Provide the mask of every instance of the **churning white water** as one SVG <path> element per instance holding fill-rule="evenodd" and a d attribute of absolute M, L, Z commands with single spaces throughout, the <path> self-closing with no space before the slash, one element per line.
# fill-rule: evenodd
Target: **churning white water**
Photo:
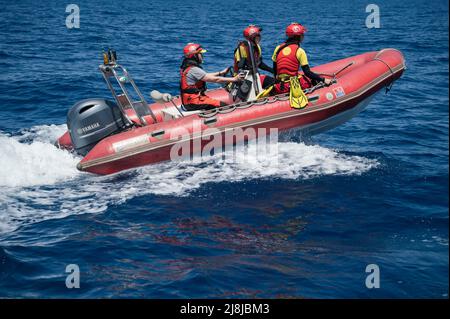
<path fill-rule="evenodd" d="M 109 205 L 122 203 L 134 197 L 153 194 L 157 195 L 186 196 L 206 183 L 236 182 L 247 180 L 270 178 L 291 179 L 307 179 L 327 175 L 340 175 L 361 174 L 379 165 L 378 161 L 357 156 L 349 156 L 321 146 L 289 142 L 281 142 L 277 144 L 277 152 L 271 152 L 264 156 L 259 156 L 251 148 L 258 147 L 254 143 L 233 152 L 234 160 L 230 161 L 230 157 L 218 154 L 204 158 L 200 163 L 193 161 L 165 162 L 110 176 L 98 176 L 77 171 L 76 165 L 80 158 L 53 146 L 54 141 L 67 130 L 65 125 L 36 126 L 15 136 L 0 134 L 0 232 L 10 231 L 24 224 L 52 218 L 61 218 L 73 214 L 96 213 L 105 211 Z"/>

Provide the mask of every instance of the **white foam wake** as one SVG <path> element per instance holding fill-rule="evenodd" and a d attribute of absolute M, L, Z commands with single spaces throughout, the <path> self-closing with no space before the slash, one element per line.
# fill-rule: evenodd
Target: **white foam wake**
<path fill-rule="evenodd" d="M 235 161 L 229 161 L 230 156 L 223 156 L 219 154 L 211 156 L 201 163 L 197 164 L 188 161 L 175 163 L 164 163 L 139 169 L 142 186 L 147 192 L 157 194 L 182 196 L 208 182 L 236 182 L 245 180 L 271 178 L 290 179 L 307 179 L 324 175 L 336 175 L 361 174 L 379 165 L 378 161 L 357 156 L 350 156 L 316 145 L 307 145 L 300 143 L 285 142 L 287 143 L 278 143 L 278 152 L 272 152 L 262 156 L 251 156 L 258 153 L 250 150 L 246 151 L 241 148 L 235 152 Z M 249 148 L 256 146 L 250 144 Z"/>
<path fill-rule="evenodd" d="M 69 153 L 58 149 L 52 145 L 55 140 L 64 133 L 66 126 L 62 125 L 59 126 L 54 125 L 50 126 L 38 126 L 28 131 L 24 131 L 21 135 L 11 137 L 0 133 L 0 187 L 21 187 L 37 185 L 50 185 L 68 179 L 73 178 L 78 174 L 75 166 L 78 160 Z"/>
<path fill-rule="evenodd" d="M 257 179 L 307 179 L 327 175 L 338 175 L 361 174 L 380 164 L 376 160 L 346 155 L 330 149 L 319 146 L 288 142 L 278 143 L 278 152 L 262 156 L 252 157 L 251 147 L 257 147 L 253 145 L 235 151 L 236 161 L 230 161 L 219 154 L 209 157 L 201 163 L 187 161 L 181 162 L 167 162 L 140 168 L 132 172 L 127 172 L 112 176 L 97 176 L 78 172 L 75 167 L 79 159 L 64 151 L 54 148 L 53 143 L 66 129 L 65 125 L 59 126 L 40 126 L 24 131 L 21 135 L 13 137 L 0 133 L 0 233 L 13 230 L 22 225 L 52 218 L 62 218 L 73 214 L 96 213 L 105 211 L 110 205 L 119 204 L 137 196 L 153 194 L 160 195 L 186 196 L 206 183 L 236 182 Z"/>

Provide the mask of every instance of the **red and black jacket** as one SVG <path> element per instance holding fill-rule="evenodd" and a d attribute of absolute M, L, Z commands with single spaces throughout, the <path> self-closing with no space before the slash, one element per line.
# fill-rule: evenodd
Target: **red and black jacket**
<path fill-rule="evenodd" d="M 197 81 L 194 85 L 189 85 L 187 81 L 187 75 L 189 71 L 192 67 L 201 67 L 198 62 L 193 59 L 184 59 L 180 69 L 180 94 L 183 105 L 190 104 L 191 98 L 197 97 L 203 94 L 207 89 L 206 82 L 201 80 Z"/>

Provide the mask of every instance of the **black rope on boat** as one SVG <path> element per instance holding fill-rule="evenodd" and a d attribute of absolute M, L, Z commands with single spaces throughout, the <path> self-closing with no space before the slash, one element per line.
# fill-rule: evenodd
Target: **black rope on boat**
<path fill-rule="evenodd" d="M 386 65 L 393 76 L 394 72 L 390 66 L 386 62 L 381 59 L 376 57 L 376 58 L 372 59 L 375 60 L 379 61 Z M 394 81 L 392 82 L 388 85 L 386 86 L 385 90 L 385 94 L 389 94 L 388 93 L 392 88 Z"/>
<path fill-rule="evenodd" d="M 199 117 L 204 118 L 208 118 L 216 116 L 218 114 L 225 114 L 230 113 L 237 109 L 244 109 L 249 108 L 255 105 L 263 105 L 269 103 L 274 103 L 277 101 L 284 101 L 289 100 L 289 93 L 285 93 L 287 94 L 282 94 L 273 96 L 272 100 L 267 97 L 251 102 L 241 102 L 217 108 L 211 110 L 207 110 L 203 112 L 198 114 Z M 320 85 L 320 83 L 314 87 L 304 90 L 305 94 L 309 94 L 318 89 L 324 86 L 324 84 Z M 336 83 L 335 81 L 331 83 Z"/>
<path fill-rule="evenodd" d="M 391 82 L 387 87 L 386 85 L 385 91 L 386 96 L 388 93 L 389 93 L 393 86 L 394 82 L 395 81 Z"/>
<path fill-rule="evenodd" d="M 395 74 L 394 73 L 391 67 L 383 60 L 379 58 L 375 58 L 372 60 L 376 60 L 381 62 L 386 65 L 391 73 L 391 74 Z"/>

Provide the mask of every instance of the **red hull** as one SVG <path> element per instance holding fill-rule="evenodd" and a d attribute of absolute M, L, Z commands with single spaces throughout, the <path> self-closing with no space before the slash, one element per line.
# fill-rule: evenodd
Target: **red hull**
<path fill-rule="evenodd" d="M 170 150 L 179 140 L 173 138 L 188 132 L 188 138 L 191 142 L 198 139 L 201 147 L 191 148 L 191 152 L 198 153 L 208 141 L 200 139 L 208 135 L 207 129 L 216 128 L 215 134 L 222 134 L 231 128 L 276 128 L 280 131 L 297 128 L 319 132 L 337 125 L 357 113 L 374 94 L 400 77 L 405 69 L 405 63 L 403 55 L 395 49 L 385 49 L 377 52 L 370 52 L 315 67 L 314 72 L 332 74 L 353 62 L 353 64 L 340 73 L 335 84 L 317 90 L 309 95 L 310 103 L 305 109 L 292 109 L 286 96 L 278 96 L 258 101 L 251 107 L 239 109 L 223 114 L 219 113 L 209 118 L 201 117 L 197 114 L 170 120 L 164 117 L 163 109 L 174 107 L 171 103 L 149 105 L 157 117 L 158 123 L 132 129 L 103 139 L 81 160 L 77 167 L 81 170 L 99 174 L 109 174 L 128 169 L 168 160 L 170 160 Z M 227 90 L 218 89 L 207 92 L 211 96 L 231 103 Z M 58 141 L 59 147 L 71 149 L 70 135 L 66 132 Z M 150 116 L 145 118 L 148 123 L 154 123 Z M 174 104 L 180 105 L 179 98 L 174 98 Z M 154 136 L 156 133 L 164 131 L 162 135 Z M 130 117 L 136 117 L 131 112 Z M 199 130 L 203 136 L 198 135 Z"/>

